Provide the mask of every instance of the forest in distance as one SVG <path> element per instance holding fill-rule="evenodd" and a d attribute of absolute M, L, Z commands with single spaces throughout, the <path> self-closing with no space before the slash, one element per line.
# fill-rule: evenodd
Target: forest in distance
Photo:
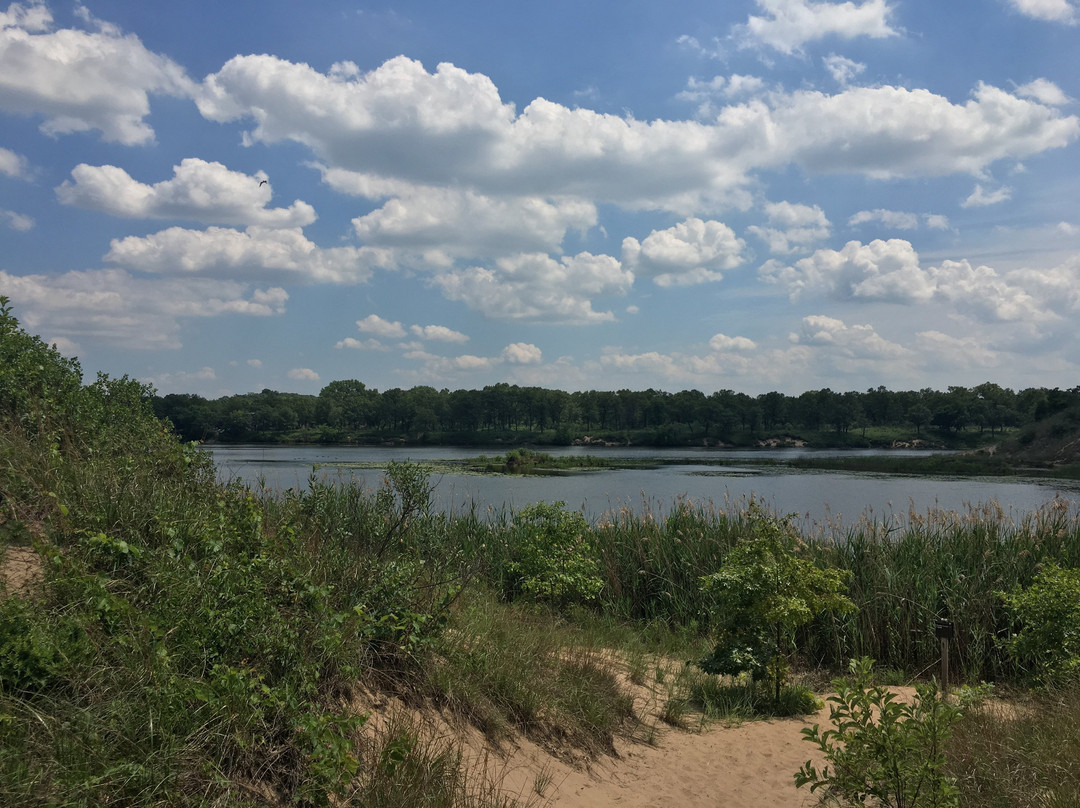
<path fill-rule="evenodd" d="M 193 394 L 171 394 L 153 397 L 154 413 L 169 420 L 185 440 L 228 443 L 277 442 L 342 444 L 387 442 L 471 445 L 511 444 L 566 445 L 581 441 L 648 446 L 725 445 L 750 448 L 774 437 L 810 446 L 893 446 L 918 441 L 925 446 L 967 449 L 995 442 L 1004 431 L 1014 431 L 1080 406 L 1080 387 L 1012 390 L 988 381 L 975 387 L 951 386 L 946 390 L 891 391 L 882 386 L 862 392 L 835 392 L 827 388 L 793 396 L 774 391 L 755 396 L 724 389 L 708 395 L 696 389 L 672 393 L 655 389 L 571 392 L 499 383 L 476 390 L 438 390 L 430 386 L 378 391 L 357 380 L 330 381 L 317 396 L 268 390 L 209 399 Z"/>

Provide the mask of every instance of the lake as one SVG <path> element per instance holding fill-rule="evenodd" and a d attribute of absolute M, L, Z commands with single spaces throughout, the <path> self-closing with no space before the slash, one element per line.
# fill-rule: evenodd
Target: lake
<path fill-rule="evenodd" d="M 628 458 L 660 458 L 681 461 L 655 468 L 575 472 L 564 476 L 512 476 L 438 472 L 433 476 L 435 506 L 451 512 L 519 509 L 538 501 L 561 501 L 595 521 L 618 509 L 661 514 L 681 498 L 720 508 L 755 498 L 779 513 L 798 513 L 805 528 L 853 523 L 861 517 L 903 524 L 911 510 L 922 515 L 931 509 L 959 511 L 995 502 L 1009 515 L 1017 519 L 1059 498 L 1068 502 L 1073 513 L 1080 510 L 1080 483 L 1011 478 L 928 478 L 859 473 L 805 471 L 783 468 L 700 465 L 710 459 L 766 458 L 882 454 L 875 450 L 820 450 L 798 449 L 756 450 L 554 447 L 542 450 L 557 456 L 586 454 Z M 506 451 L 498 449 L 427 447 L 257 446 L 210 447 L 221 480 L 240 479 L 253 487 L 262 485 L 273 491 L 305 487 L 314 467 L 319 479 L 349 479 L 374 490 L 381 483 L 382 470 L 343 467 L 335 464 L 457 460 Z M 931 453 L 903 449 L 905 456 Z"/>

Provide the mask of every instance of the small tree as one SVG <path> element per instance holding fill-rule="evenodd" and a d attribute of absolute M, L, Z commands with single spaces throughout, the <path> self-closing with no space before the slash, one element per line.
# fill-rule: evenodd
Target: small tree
<path fill-rule="evenodd" d="M 781 686 L 787 673 L 786 650 L 791 645 L 795 629 L 811 621 L 816 615 L 826 612 L 849 613 L 857 607 L 842 593 L 850 573 L 837 569 L 823 569 L 798 554 L 805 547 L 790 526 L 752 506 L 749 515 L 750 530 L 729 553 L 719 571 L 700 579 L 705 592 L 713 598 L 718 640 L 713 652 L 699 664 L 706 672 L 733 675 L 749 672 L 755 683 L 769 677 L 773 679 L 775 704 L 779 704 Z"/>
<path fill-rule="evenodd" d="M 820 771 L 808 760 L 795 775 L 796 787 L 809 785 L 811 792 L 824 788 L 823 803 L 850 806 L 877 805 L 883 808 L 951 808 L 958 804 L 958 791 L 953 780 L 945 772 L 945 746 L 960 715 L 960 710 L 937 698 L 937 683 L 919 686 L 913 704 L 900 703 L 887 688 L 871 686 L 872 659 L 851 660 L 850 677 L 833 682 L 838 694 L 830 698 L 830 720 L 834 728 L 822 730 L 819 725 L 801 730 L 805 740 L 811 742 L 823 752 L 827 762 Z"/>

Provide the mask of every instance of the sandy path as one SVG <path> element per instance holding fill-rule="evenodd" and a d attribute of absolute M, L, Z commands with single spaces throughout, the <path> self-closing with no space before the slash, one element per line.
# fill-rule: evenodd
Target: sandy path
<path fill-rule="evenodd" d="M 618 757 L 604 757 L 583 771 L 555 760 L 524 741 L 505 762 L 499 776 L 506 791 L 554 808 L 662 808 L 667 805 L 688 808 L 724 806 L 728 808 L 785 808 L 817 805 L 817 796 L 794 786 L 793 775 L 807 759 L 821 760 L 813 746 L 802 739 L 800 730 L 815 723 L 827 723 L 827 709 L 813 717 L 746 722 L 732 728 L 715 723 L 701 731 L 687 731 L 665 728 L 652 745 L 623 741 L 617 744 Z"/>

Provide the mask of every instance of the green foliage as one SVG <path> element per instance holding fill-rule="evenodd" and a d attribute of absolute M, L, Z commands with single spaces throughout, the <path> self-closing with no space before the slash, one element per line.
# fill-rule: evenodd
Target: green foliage
<path fill-rule="evenodd" d="M 529 506 L 513 516 L 513 529 L 517 559 L 508 566 L 516 589 L 533 600 L 546 601 L 559 606 L 592 602 L 600 595 L 603 583 L 589 526 L 582 514 L 566 510 L 563 502 L 551 503 L 540 502 Z"/>
<path fill-rule="evenodd" d="M 40 610 L 31 603 L 17 596 L 0 598 L 0 693 L 29 695 L 62 685 L 72 665 L 85 661 L 91 654 L 91 644 L 83 626 L 72 616 L 64 616 L 51 623 L 41 618 Z"/>
<path fill-rule="evenodd" d="M 1002 643 L 1007 651 L 1040 684 L 1059 685 L 1076 679 L 1080 673 L 1080 569 L 1065 569 L 1053 563 L 1047 563 L 1035 576 L 1030 586 L 1025 589 L 1017 588 L 1001 595 L 1011 618 L 1020 625 L 1020 629 Z"/>
<path fill-rule="evenodd" d="M 713 612 L 718 639 L 714 652 L 699 664 L 709 673 L 738 675 L 748 671 L 754 680 L 772 679 L 777 702 L 787 670 L 785 651 L 796 628 L 810 622 L 816 615 L 826 612 L 839 613 L 855 611 L 855 605 L 842 593 L 848 574 L 838 569 L 823 569 L 800 555 L 803 545 L 786 525 L 755 508 L 750 513 L 749 532 L 728 554 L 720 570 L 702 578 L 702 587 L 714 600 Z"/>
<path fill-rule="evenodd" d="M 845 806 L 877 805 L 883 808 L 947 808 L 958 805 L 958 788 L 946 772 L 945 750 L 954 724 L 960 719 L 960 710 L 937 698 L 936 684 L 919 686 L 913 704 L 902 703 L 888 688 L 872 686 L 872 659 L 851 660 L 849 677 L 834 682 L 838 694 L 829 698 L 832 728 L 823 730 L 817 724 L 802 731 L 805 740 L 815 745 L 824 755 L 827 761 L 820 771 L 808 760 L 795 776 L 796 787 L 810 786 L 811 791 L 823 790 L 822 798 L 830 804 Z"/>

